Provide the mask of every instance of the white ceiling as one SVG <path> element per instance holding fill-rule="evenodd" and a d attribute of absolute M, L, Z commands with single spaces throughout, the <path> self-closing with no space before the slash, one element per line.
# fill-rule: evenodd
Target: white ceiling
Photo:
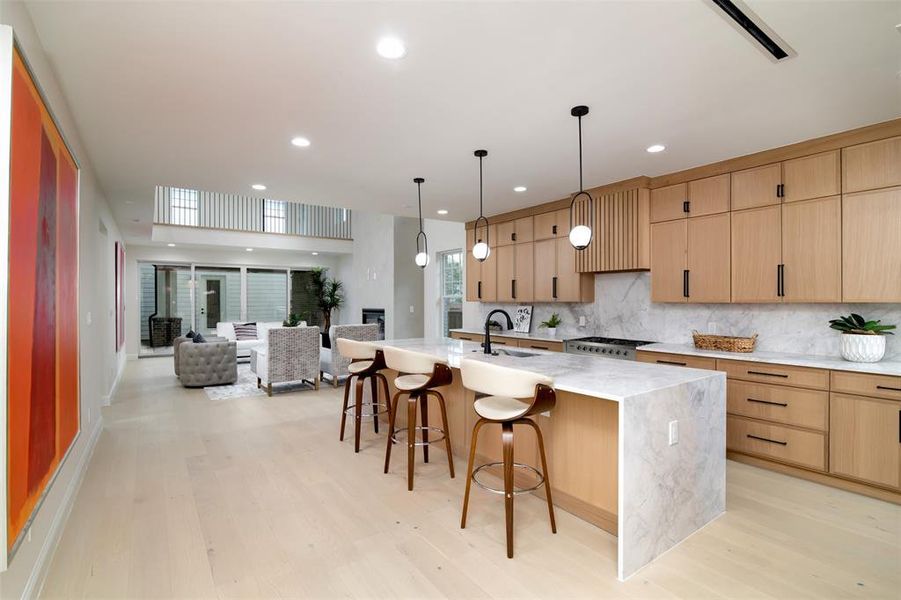
<path fill-rule="evenodd" d="M 486 213 L 496 213 L 562 197 L 577 188 L 576 120 L 568 114 L 574 104 L 589 104 L 592 113 L 584 119 L 586 187 L 644 174 L 651 176 L 901 116 L 901 2 L 749 1 L 750 6 L 798 55 L 777 65 L 733 29 L 719 13 L 702 0 L 654 2 L 368 2 L 296 3 L 274 2 L 29 2 L 30 13 L 68 100 L 93 166 L 129 241 L 147 241 L 154 184 L 251 194 L 250 183 L 265 182 L 268 197 L 410 215 L 416 214 L 414 176 L 422 176 L 426 217 L 440 207 L 450 209 L 447 219 L 464 220 L 477 216 L 477 161 L 471 151 L 483 147 L 490 151 L 485 163 Z M 408 56 L 392 63 L 373 51 L 378 37 L 391 33 L 407 41 Z M 311 148 L 297 149 L 288 143 L 295 134 L 311 138 Z M 644 147 L 664 142 L 668 151 L 650 156 Z M 526 194 L 513 193 L 514 185 L 528 185 Z"/>

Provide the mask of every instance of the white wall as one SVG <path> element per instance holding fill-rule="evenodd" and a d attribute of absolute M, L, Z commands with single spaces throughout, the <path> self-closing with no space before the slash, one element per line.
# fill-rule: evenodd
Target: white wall
<path fill-rule="evenodd" d="M 81 401 L 80 405 L 81 431 L 30 528 L 30 539 L 26 538 L 10 562 L 8 570 L 0 576 L 0 598 L 17 598 L 27 592 L 34 594 L 39 575 L 43 575 L 72 502 L 82 469 L 89 457 L 101 423 L 100 408 L 109 396 L 123 364 L 124 354 L 115 352 L 114 301 L 113 281 L 114 265 L 114 243 L 122 239 L 103 192 L 96 181 L 87 152 L 81 142 L 74 122 L 25 6 L 18 2 L 3 2 L 0 6 L 0 22 L 11 27 L 80 166 L 79 275 L 80 363 Z M 0 115 L 2 119 L 9 120 L 9 115 Z"/>
<path fill-rule="evenodd" d="M 442 320 L 440 312 L 441 284 L 438 254 L 445 251 L 461 249 L 465 252 L 469 250 L 465 248 L 465 225 L 461 223 L 426 219 L 424 225 L 424 229 L 429 239 L 430 261 L 424 272 L 423 301 L 424 337 L 429 338 L 436 337 L 441 335 Z M 465 288 L 465 257 L 463 264 L 463 282 Z M 464 302 L 464 315 L 465 313 L 465 304 L 478 304 Z"/>
<path fill-rule="evenodd" d="M 189 264 L 193 263 L 209 266 L 241 266 L 267 268 L 301 268 L 321 267 L 329 269 L 329 277 L 338 274 L 338 266 L 342 258 L 338 255 L 324 255 L 314 256 L 308 253 L 257 250 L 248 253 L 244 248 L 211 248 L 180 246 L 171 248 L 167 246 L 147 246 L 131 245 L 126 247 L 126 289 L 127 305 L 136 308 L 126 312 L 126 346 L 129 357 L 136 357 L 140 348 L 140 287 L 138 262 L 176 263 Z M 332 313 L 336 323 L 340 323 L 346 308 L 336 314 Z"/>
<path fill-rule="evenodd" d="M 395 309 L 393 323 L 391 324 L 392 338 L 399 339 L 423 337 L 423 269 L 417 266 L 414 261 L 416 246 L 415 240 L 419 230 L 419 220 L 414 218 L 394 218 L 394 269 L 393 284 L 394 296 L 393 300 Z"/>

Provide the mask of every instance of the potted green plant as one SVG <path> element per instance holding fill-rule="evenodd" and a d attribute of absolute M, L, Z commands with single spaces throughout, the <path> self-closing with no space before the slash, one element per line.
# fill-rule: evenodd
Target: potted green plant
<path fill-rule="evenodd" d="M 831 328 L 841 332 L 841 354 L 844 359 L 853 362 L 877 362 L 883 358 L 885 351 L 885 335 L 893 335 L 891 330 L 897 327 L 893 325 L 882 325 L 880 320 L 867 320 L 856 313 L 828 321 Z"/>
<path fill-rule="evenodd" d="M 316 268 L 311 271 L 310 289 L 317 300 L 317 304 L 322 314 L 322 331 L 323 347 L 330 347 L 328 332 L 331 325 L 331 314 L 333 310 L 340 309 L 344 302 L 343 282 L 333 278 L 328 278 L 324 269 Z"/>
<path fill-rule="evenodd" d="M 552 336 L 556 336 L 557 327 L 562 323 L 562 321 L 557 313 L 553 313 L 550 318 L 540 323 L 539 327 L 546 328 L 549 335 Z"/>
<path fill-rule="evenodd" d="M 301 316 L 295 313 L 291 313 L 287 320 L 283 321 L 283 327 L 298 327 L 303 320 Z"/>

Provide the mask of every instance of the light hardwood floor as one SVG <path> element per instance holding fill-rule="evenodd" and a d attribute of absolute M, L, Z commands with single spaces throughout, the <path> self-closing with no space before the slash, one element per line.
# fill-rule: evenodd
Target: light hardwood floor
<path fill-rule="evenodd" d="M 338 443 L 340 391 L 328 388 L 264 397 L 210 401 L 202 390 L 183 390 L 171 373 L 171 359 L 155 358 L 131 361 L 113 405 L 104 410 L 105 427 L 41 592 L 45 598 L 231 597 L 478 598 L 484 597 L 725 598 L 898 598 L 901 587 L 901 507 L 732 462 L 728 466 L 727 513 L 623 584 L 615 578 L 616 538 L 558 509 L 558 535 L 551 535 L 542 499 L 521 495 L 516 502 L 516 558 L 505 558 L 503 504 L 500 497 L 474 489 L 467 530 L 459 527 L 465 465 L 457 461 L 457 479 L 449 481 L 443 452 L 434 449 L 430 465 L 417 464 L 415 492 L 406 492 L 404 464 L 397 459 L 389 476 L 382 473 L 384 438 L 367 427 L 360 455 L 353 454 L 352 433 L 344 443 Z"/>

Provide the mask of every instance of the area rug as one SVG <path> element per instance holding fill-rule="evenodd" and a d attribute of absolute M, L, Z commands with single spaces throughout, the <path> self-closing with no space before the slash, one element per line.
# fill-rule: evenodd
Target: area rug
<path fill-rule="evenodd" d="M 227 385 L 209 386 L 203 388 L 207 396 L 211 400 L 218 401 L 259 396 L 263 397 L 267 396 L 266 391 L 257 387 L 257 378 L 251 370 L 249 364 L 243 364 L 239 363 L 237 367 L 237 381 L 233 384 Z M 273 395 L 291 392 L 311 388 L 310 384 L 296 382 L 288 384 L 277 384 L 273 390 Z"/>

